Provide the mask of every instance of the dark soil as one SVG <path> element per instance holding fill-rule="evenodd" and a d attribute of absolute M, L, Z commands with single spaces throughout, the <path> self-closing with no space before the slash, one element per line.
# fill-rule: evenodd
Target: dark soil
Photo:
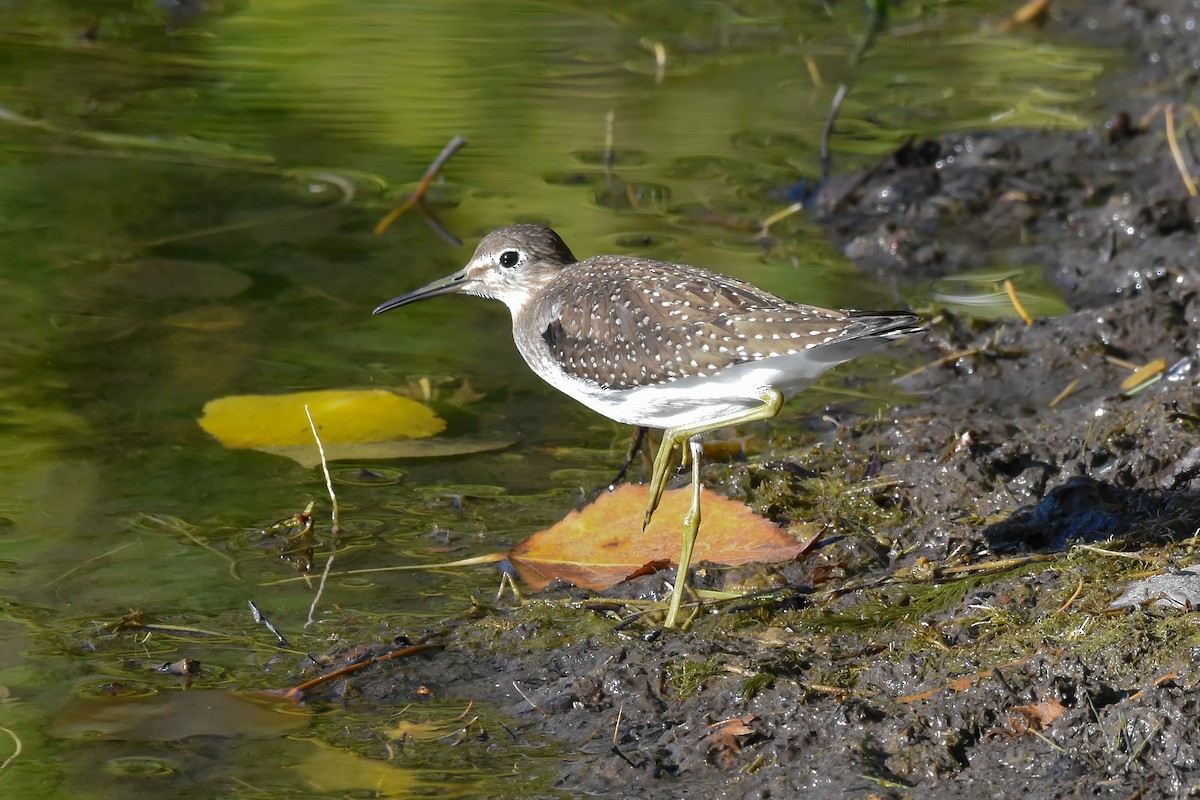
<path fill-rule="evenodd" d="M 1200 80 L 1200 5 L 1182 0 L 1093 1 L 1052 8 L 1049 32 L 1124 48 L 1130 68 L 1102 87 L 1109 122 L 1082 133 L 1003 131 L 914 143 L 876 169 L 827 187 L 817 218 L 860 267 L 903 286 L 996 264 L 1039 265 L 1074 311 L 1060 317 L 985 323 L 938 313 L 928 336 L 908 344 L 928 366 L 899 383 L 917 399 L 878 418 L 831 409 L 842 425 L 825 435 L 778 441 L 754 463 L 709 467 L 705 480 L 774 517 L 824 520 L 830 529 L 819 552 L 770 576 L 775 593 L 701 615 L 688 631 L 657 634 L 648 620 L 621 629 L 601 613 L 534 604 L 512 611 L 485 611 L 443 633 L 444 651 L 379 665 L 336 687 L 339 697 L 397 706 L 428 696 L 486 703 L 512 714 L 512 737 L 558 742 L 567 752 L 557 784 L 564 793 L 638 797 L 968 797 L 1175 797 L 1200 793 L 1199 633 L 1187 616 L 1108 608 L 1125 582 L 1192 561 L 1200 530 L 1200 405 L 1196 389 L 1200 355 L 1200 200 L 1189 198 L 1168 151 L 1161 115 L 1143 132 L 1136 121 L 1158 103 L 1195 101 Z M 1164 358 L 1161 379 L 1133 394 L 1120 389 L 1129 367 Z M 696 579 L 701 585 L 728 586 L 751 573 L 706 569 Z M 623 594 L 661 591 L 662 575 L 624 586 Z M 1075 391 L 1051 404 L 1076 379 Z"/>

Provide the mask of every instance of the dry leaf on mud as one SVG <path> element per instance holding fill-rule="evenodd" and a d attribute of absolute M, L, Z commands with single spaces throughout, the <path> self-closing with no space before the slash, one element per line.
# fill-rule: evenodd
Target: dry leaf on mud
<path fill-rule="evenodd" d="M 647 485 L 626 485 L 602 496 L 581 511 L 575 511 L 555 525 L 528 538 L 509 552 L 508 558 L 523 580 L 538 590 L 557 578 L 586 589 L 601 590 L 660 565 L 674 563 L 681 547 L 682 521 L 690 503 L 690 489 L 666 492 L 646 531 L 641 530 L 648 497 Z M 744 505 L 702 489 L 702 519 L 692 563 L 708 562 L 732 565 L 754 562 L 774 563 L 794 559 L 812 546 L 816 537 L 808 530 L 802 540 L 754 513 Z"/>
<path fill-rule="evenodd" d="M 736 763 L 736 759 L 742 751 L 740 740 L 758 733 L 748 725 L 755 719 L 755 714 L 748 713 L 738 717 L 727 719 L 709 726 L 710 731 L 701 741 L 706 748 L 706 755 L 721 769 L 728 770 Z"/>
<path fill-rule="evenodd" d="M 1067 707 L 1056 700 L 1052 699 L 1010 708 L 1010 714 L 988 733 L 989 736 L 1005 735 L 1015 738 L 1033 732 L 1040 731 L 1049 726 L 1067 711 Z"/>

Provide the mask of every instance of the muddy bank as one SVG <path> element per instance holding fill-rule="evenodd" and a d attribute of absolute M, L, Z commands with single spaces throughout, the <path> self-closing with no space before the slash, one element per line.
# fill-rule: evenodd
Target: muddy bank
<path fill-rule="evenodd" d="M 1200 523 L 1200 411 L 1196 391 L 1200 354 L 1200 202 L 1187 196 L 1158 121 L 1145 132 L 1130 129 L 1119 113 L 1137 119 L 1158 102 L 1182 101 L 1195 92 L 1200 40 L 1186 29 L 1200 14 L 1193 3 L 1093 3 L 1055 10 L 1051 28 L 1131 50 L 1130 69 L 1107 83 L 1092 132 L 995 132 L 923 143 L 853 183 L 830 187 L 817 217 L 860 268 L 906 285 L 996 265 L 1037 265 L 1070 304 L 1071 313 L 1026 324 L 1017 318 L 987 323 L 942 313 L 916 349 L 927 367 L 899 381 L 913 401 L 876 417 L 831 407 L 837 427 L 782 437 L 756 462 L 709 467 L 705 480 L 776 518 L 822 519 L 830 530 L 818 554 L 766 576 L 775 592 L 701 616 L 689 632 L 660 635 L 648 624 L 619 629 L 603 614 L 534 604 L 517 611 L 484 611 L 446 633 L 444 651 L 379 666 L 335 687 L 339 699 L 397 706 L 431 696 L 487 703 L 512 714 L 512 730 L 485 733 L 568 747 L 557 786 L 567 793 L 607 792 L 637 797 L 962 796 L 1116 797 L 1181 795 L 1198 780 L 1196 634 L 1185 615 L 1109 609 L 1123 582 L 1192 562 Z M 1121 389 L 1130 367 L 1164 361 L 1159 380 L 1134 392 Z M 706 569 L 697 581 L 719 587 L 763 575 Z M 661 575 L 622 589 L 624 594 L 660 591 Z"/>

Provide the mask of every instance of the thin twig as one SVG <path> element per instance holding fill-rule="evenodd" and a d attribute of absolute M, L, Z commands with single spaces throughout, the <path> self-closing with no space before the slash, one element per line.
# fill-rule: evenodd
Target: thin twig
<path fill-rule="evenodd" d="M 550 715 L 540 707 L 530 698 L 524 693 L 514 680 L 512 684 L 514 688 L 531 707 L 540 713 L 545 717 Z"/>
<path fill-rule="evenodd" d="M 1108 362 L 1114 365 L 1133 372 L 1139 369 L 1140 365 L 1130 361 L 1111 355 L 1105 355 L 1104 359 Z"/>
<path fill-rule="evenodd" d="M 834 124 L 843 102 L 849 91 L 847 84 L 841 84 L 836 91 L 823 129 L 820 141 L 821 184 L 827 182 L 832 172 L 832 159 L 830 145 Z M 810 198 L 806 197 L 769 216 L 761 223 L 759 235 L 764 239 L 768 236 L 770 227 L 776 223 L 794 214 L 804 211 Z M 815 69 L 814 63 L 810 68 Z M 812 198 L 817 197 L 814 192 Z M 819 77 L 815 76 L 814 81 Z"/>
<path fill-rule="evenodd" d="M 305 693 L 330 681 L 363 669 L 379 662 L 404 657 L 428 650 L 445 647 L 439 643 L 419 643 L 410 646 L 390 651 L 379 656 L 372 657 L 338 669 L 332 672 L 313 679 L 283 692 L 284 697 L 296 699 L 302 697 Z"/>
<path fill-rule="evenodd" d="M 1156 560 L 1154 557 L 1147 556 L 1140 552 L 1124 552 L 1106 549 L 1107 548 L 1084 544 L 1076 544 L 1075 548 L 1101 555 L 1145 562 L 1152 562 Z"/>
<path fill-rule="evenodd" d="M 805 210 L 806 202 L 802 200 L 789 205 L 785 208 L 770 215 L 761 223 L 760 227 L 759 236 L 764 239 L 769 235 L 770 227 L 776 223 L 788 217 Z"/>
<path fill-rule="evenodd" d="M 823 87 L 823 80 L 816 60 L 810 55 L 805 55 L 803 59 L 812 81 L 814 85 L 814 89 L 818 90 Z"/>
<path fill-rule="evenodd" d="M 1050 553 L 1006 558 L 993 561 L 943 567 L 938 573 L 943 576 L 966 574 L 988 574 L 1020 567 L 1030 564 L 1057 560 L 1062 555 L 1057 553 Z"/>
<path fill-rule="evenodd" d="M 1196 197 L 1198 193 L 1197 186 L 1188 169 L 1176 137 L 1173 117 L 1175 108 L 1173 103 L 1165 106 L 1164 112 L 1167 142 L 1173 158 L 1189 196 Z"/>
<path fill-rule="evenodd" d="M 821 136 L 820 145 L 820 156 L 823 182 L 831 176 L 831 164 L 830 141 L 835 120 L 840 110 L 841 105 L 850 90 L 846 84 L 840 84 L 834 96 Z"/>
<path fill-rule="evenodd" d="M 0 762 L 0 772 L 6 768 L 21 754 L 23 747 L 22 742 L 15 732 L 6 727 L 0 726 L 0 730 L 9 735 L 12 739 L 14 743 L 14 752 L 2 762 Z"/>
<path fill-rule="evenodd" d="M 330 577 L 340 577 L 352 575 L 372 574 L 376 573 L 439 569 L 491 564 L 506 560 L 509 555 L 505 552 L 498 552 L 449 562 L 368 568 L 341 571 L 336 573 L 330 573 Z M 306 580 L 307 576 L 300 576 L 260 582 L 258 586 L 274 586 Z"/>
<path fill-rule="evenodd" d="M 1084 587 L 1084 577 L 1080 574 L 1078 585 L 1076 589 L 1069 599 L 1062 604 L 1057 610 L 1058 613 L 1065 612 L 1080 596 Z"/>
<path fill-rule="evenodd" d="M 306 404 L 305 409 L 308 420 L 318 448 L 320 459 L 327 490 L 331 500 L 331 517 L 332 531 L 336 537 L 341 531 L 338 501 L 334 490 L 325 452 L 308 405 Z"/>
<path fill-rule="evenodd" d="M 453 247 L 457 248 L 462 246 L 463 242 L 446 228 L 436 216 L 424 203 L 417 203 L 415 207 L 417 212 L 425 223 L 441 238 Z"/>
<path fill-rule="evenodd" d="M 1074 392 L 1076 388 L 1080 385 L 1081 380 L 1079 378 L 1075 378 L 1057 395 L 1049 402 L 1048 407 L 1053 409 L 1067 397 Z"/>
<path fill-rule="evenodd" d="M 319 451 L 320 461 L 332 506 L 331 518 L 332 516 L 330 551 L 311 605 L 305 627 L 311 626 L 314 622 L 315 610 L 318 604 L 336 556 L 337 539 L 340 533 L 339 507 L 333 486 L 324 449 L 308 405 L 306 403 L 305 411 Z"/>
<path fill-rule="evenodd" d="M 229 565 L 230 576 L 241 581 L 237 568 L 237 560 L 214 547 L 205 540 L 193 533 L 196 527 L 183 520 L 164 515 L 139 513 L 136 518 L 136 524 L 144 526 L 148 523 L 164 528 L 169 532 L 183 535 L 196 545 L 225 560 Z"/>
<path fill-rule="evenodd" d="M 425 173 L 412 194 L 377 223 L 374 229 L 374 234 L 379 235 L 386 231 L 394 221 L 412 206 L 422 203 L 425 194 L 440 170 L 451 157 L 469 142 L 464 137 L 456 135 L 445 147 L 432 163 Z"/>
<path fill-rule="evenodd" d="M 238 563 L 233 557 L 217 549 L 193 532 L 195 527 L 180 519 L 162 515 L 139 513 L 137 517 L 137 524 L 144 525 L 148 523 L 164 528 L 170 532 L 180 534 L 184 536 L 196 545 L 210 552 L 228 563 L 230 576 L 240 581 L 241 577 L 238 571 Z"/>

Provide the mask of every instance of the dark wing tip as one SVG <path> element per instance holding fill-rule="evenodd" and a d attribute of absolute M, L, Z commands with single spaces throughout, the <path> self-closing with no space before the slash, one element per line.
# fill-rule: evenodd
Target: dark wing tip
<path fill-rule="evenodd" d="M 894 338 L 901 338 L 905 336 L 914 335 L 927 331 L 928 327 L 925 321 L 917 315 L 907 311 L 869 311 L 848 310 L 848 316 L 864 325 L 866 329 L 865 334 L 870 336 Z"/>

